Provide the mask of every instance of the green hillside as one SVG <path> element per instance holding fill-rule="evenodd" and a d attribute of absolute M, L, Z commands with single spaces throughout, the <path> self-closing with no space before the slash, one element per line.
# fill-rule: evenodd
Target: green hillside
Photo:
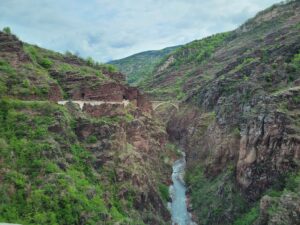
<path fill-rule="evenodd" d="M 160 50 L 142 52 L 122 59 L 109 62 L 109 64 L 111 64 L 117 67 L 120 71 L 126 75 L 127 80 L 129 84 L 135 85 L 152 73 L 156 65 L 165 57 L 169 54 L 175 50 L 180 47 L 178 46 L 174 46 L 176 47 L 170 47 Z"/>
<path fill-rule="evenodd" d="M 58 105 L 57 101 L 77 98 L 83 100 L 87 97 L 82 92 L 89 93 L 92 98 L 101 92 L 107 101 L 114 99 L 119 92 L 113 93 L 113 88 L 118 91 L 129 89 L 124 83 L 122 74 L 116 72 L 111 65 L 99 64 L 90 59 L 85 60 L 69 53 L 61 54 L 22 42 L 6 28 L 0 35 L 0 222 L 19 223 L 25 225 L 33 225 L 110 224 L 166 224 L 170 219 L 166 200 L 168 196 L 160 191 L 162 187 L 166 187 L 170 165 L 164 162 L 170 152 L 165 145 L 161 145 L 160 141 L 167 143 L 164 128 L 134 105 L 130 105 L 126 109 L 110 107 L 104 115 L 94 116 L 79 108 L 79 106 L 70 102 L 65 106 Z M 136 144 L 136 140 L 143 143 L 148 143 L 141 147 Z M 144 196 L 151 199 L 145 203 Z M 106 91 L 107 84 L 110 92 Z"/>
<path fill-rule="evenodd" d="M 272 57 L 276 54 L 280 55 L 282 50 L 286 44 L 295 43 L 294 49 L 290 49 L 285 54 L 293 54 L 297 53 L 299 27 L 296 12 L 283 5 L 279 4 L 259 13 L 255 18 L 251 19 L 234 31 L 214 35 L 201 40 L 197 40 L 182 46 L 158 63 L 152 74 L 139 84 L 139 87 L 152 95 L 155 99 L 184 99 L 205 87 L 214 81 L 223 78 L 227 80 L 231 77 L 241 77 L 243 69 L 249 70 L 253 69 L 260 65 L 268 65 L 273 64 L 273 67 L 267 67 L 261 76 L 270 76 L 269 80 L 275 82 L 279 89 L 281 84 L 274 81 L 277 79 L 275 75 L 271 78 L 272 74 L 278 73 L 278 66 L 284 66 L 279 62 L 272 62 Z M 248 83 L 255 82 L 250 75 L 246 73 L 245 78 Z M 258 84 L 263 84 L 260 79 Z M 292 76 L 290 79 L 295 80 Z"/>
<path fill-rule="evenodd" d="M 29 225 L 157 225 L 183 224 L 173 219 L 177 217 L 191 219 L 199 225 L 300 225 L 300 0 L 289 0 L 262 11 L 235 30 L 217 34 L 179 46 L 172 47 L 157 51 L 147 51 L 105 64 L 95 62 L 92 58 L 84 59 L 70 53 L 62 54 L 23 42 L 7 28 L 0 32 L 0 223 L 14 223 Z M 82 106 L 73 100 L 81 101 Z M 61 105 L 61 99 L 67 104 Z"/>

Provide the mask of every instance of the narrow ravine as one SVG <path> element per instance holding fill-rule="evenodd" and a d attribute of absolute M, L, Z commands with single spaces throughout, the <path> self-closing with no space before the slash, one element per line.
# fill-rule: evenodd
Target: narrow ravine
<path fill-rule="evenodd" d="M 172 201 L 169 205 L 172 217 L 172 225 L 195 225 L 191 218 L 191 214 L 188 212 L 187 207 L 186 188 L 184 180 L 185 167 L 186 165 L 185 155 L 186 154 L 182 153 L 182 157 L 180 159 L 175 161 L 173 165 L 172 180 L 173 184 L 170 187 L 170 193 Z"/>

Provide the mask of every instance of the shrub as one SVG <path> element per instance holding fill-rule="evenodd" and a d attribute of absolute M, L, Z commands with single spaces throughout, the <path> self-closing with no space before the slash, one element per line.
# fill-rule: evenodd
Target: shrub
<path fill-rule="evenodd" d="M 292 99 L 295 104 L 300 104 L 300 95 L 296 96 L 293 96 Z"/>
<path fill-rule="evenodd" d="M 73 57 L 76 56 L 71 53 L 73 52 L 67 51 L 63 54 L 67 57 Z"/>
<path fill-rule="evenodd" d="M 78 144 L 70 125 L 72 120 L 67 110 L 60 106 L 48 102 L 34 101 L 25 101 L 9 99 L 0 100 L 0 149 L 2 161 L 0 166 L 3 170 L 2 179 L 0 183 L 0 194 L 1 198 L 0 211 L 0 221 L 14 222 L 21 224 L 49 224 L 53 225 L 62 224 L 97 224 L 107 220 L 115 222 L 119 221 L 123 224 L 144 224 L 142 223 L 131 223 L 137 218 L 127 218 L 127 213 L 133 208 L 134 192 L 131 192 L 130 203 L 126 205 L 126 202 L 112 195 L 119 190 L 114 184 L 100 181 L 109 178 L 106 174 L 112 170 L 113 182 L 116 176 L 114 168 L 100 169 L 105 173 L 98 173 L 93 167 L 94 158 L 91 153 Z M 67 126 L 63 136 L 54 132 L 48 131 L 48 127 L 59 122 Z M 64 170 L 60 169 L 56 162 L 64 162 L 64 153 L 71 154 L 73 159 L 67 163 Z M 103 198 L 104 192 L 113 193 L 107 198 Z M 58 141 L 63 145 L 64 149 L 60 148 Z M 96 138 L 91 136 L 91 140 Z"/>
<path fill-rule="evenodd" d="M 3 30 L 3 32 L 7 34 L 11 34 L 11 31 L 10 27 L 4 27 Z"/>
<path fill-rule="evenodd" d="M 7 94 L 7 88 L 6 83 L 0 80 L 0 97 L 6 94 Z"/>
<path fill-rule="evenodd" d="M 97 142 L 97 138 L 93 135 L 92 135 L 88 137 L 87 140 L 88 143 L 96 143 Z"/>
<path fill-rule="evenodd" d="M 296 192 L 297 191 L 300 189 L 300 173 L 292 173 L 287 179 L 286 184 L 286 188 L 287 190 Z"/>
<path fill-rule="evenodd" d="M 41 58 L 43 59 L 39 59 L 38 62 L 40 65 L 46 69 L 50 69 L 51 68 L 53 63 L 50 59 L 46 58 Z"/>
<path fill-rule="evenodd" d="M 115 66 L 111 65 L 105 65 L 105 67 L 108 71 L 109 72 L 114 73 L 112 72 L 117 72 L 117 68 Z"/>
<path fill-rule="evenodd" d="M 163 200 L 167 202 L 167 200 L 168 202 L 170 198 L 169 195 L 169 190 L 168 186 L 167 186 L 164 184 L 159 184 L 159 191 Z"/>
<path fill-rule="evenodd" d="M 92 57 L 88 57 L 86 60 L 88 66 L 94 66 L 95 64 L 95 62 Z"/>
<path fill-rule="evenodd" d="M 6 61 L 1 61 L 0 59 L 0 71 L 2 71 L 8 74 L 16 74 L 16 72 L 14 68 L 12 68 L 10 64 Z"/>
<path fill-rule="evenodd" d="M 240 129 L 237 127 L 233 129 L 232 134 L 236 137 L 240 137 Z"/>
<path fill-rule="evenodd" d="M 32 61 L 36 61 L 38 57 L 38 53 L 36 47 L 35 47 L 31 45 L 25 45 L 24 47 L 24 51 L 29 55 Z"/>
<path fill-rule="evenodd" d="M 269 83 L 273 81 L 273 74 L 269 73 L 267 73 L 266 75 L 265 73 L 264 79 L 265 77 L 265 81 Z"/>
<path fill-rule="evenodd" d="M 259 216 L 259 209 L 257 205 L 256 207 L 254 207 L 248 212 L 242 216 L 233 223 L 233 225 L 252 225 Z"/>
<path fill-rule="evenodd" d="M 0 120 L 2 119 L 3 124 L 6 120 L 8 116 L 9 110 L 10 112 L 11 107 L 8 101 L 9 100 L 3 99 L 1 99 L 0 102 Z"/>
<path fill-rule="evenodd" d="M 294 55 L 294 56 L 291 62 L 292 67 L 297 71 L 299 71 L 300 69 L 300 51 L 298 54 Z"/>
<path fill-rule="evenodd" d="M 30 86 L 30 81 L 27 79 L 23 80 L 22 84 L 23 82 L 23 87 L 25 88 L 29 88 Z"/>

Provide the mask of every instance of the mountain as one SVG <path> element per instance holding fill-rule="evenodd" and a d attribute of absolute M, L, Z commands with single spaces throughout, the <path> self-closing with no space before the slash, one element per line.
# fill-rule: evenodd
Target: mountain
<path fill-rule="evenodd" d="M 69 53 L 64 55 L 32 45 L 24 43 L 6 29 L 0 33 L 0 190 L 1 195 L 0 208 L 0 222 L 8 222 L 24 224 L 65 224 L 169 224 L 170 214 L 167 208 L 168 194 L 168 187 L 171 171 L 171 158 L 175 156 L 168 142 L 164 126 L 151 117 L 151 104 L 138 89 L 127 86 L 124 81 L 125 77 L 111 66 L 95 63 L 92 59 L 84 60 Z M 68 99 L 82 102 L 82 107 Z"/>
<path fill-rule="evenodd" d="M 255 18 L 251 19 L 235 31 L 215 35 L 201 40 L 197 40 L 182 46 L 173 53 L 158 63 L 153 73 L 138 86 L 151 94 L 158 99 L 171 98 L 184 99 L 191 95 L 195 91 L 199 90 L 217 76 L 230 72 L 235 72 L 241 75 L 240 69 L 257 65 L 262 60 L 268 65 L 269 52 L 275 52 L 280 54 L 276 48 L 286 44 L 290 40 L 285 40 L 285 38 L 292 39 L 291 41 L 296 42 L 298 28 L 296 15 L 288 15 L 290 14 L 298 14 L 293 10 L 278 6 L 274 6 L 258 14 Z M 294 54 L 297 49 L 297 44 L 294 50 L 288 54 Z M 268 72 L 273 73 L 274 69 L 270 68 Z M 233 67 L 237 67 L 237 71 L 233 71 Z M 245 80 L 249 74 L 245 74 Z M 296 37 L 293 36 L 295 32 Z"/>
<path fill-rule="evenodd" d="M 110 65 L 96 63 L 90 58 L 85 60 L 69 53 L 61 54 L 22 42 L 6 28 L 0 35 L 0 222 L 27 224 L 93 224 L 155 225 L 175 223 L 174 217 L 183 215 L 171 215 L 168 202 L 174 198 L 175 187 L 179 187 L 180 197 L 184 196 L 186 187 L 188 198 L 172 202 L 180 202 L 179 208 L 186 212 L 185 199 L 193 221 L 200 225 L 289 225 L 300 224 L 300 16 L 300 0 L 293 0 L 275 5 L 261 12 L 234 31 L 218 34 L 180 46 L 163 53 L 145 53 L 124 65 L 130 71 L 139 71 L 142 75 L 132 75 L 137 87 L 128 86 L 125 76 Z M 173 191 L 169 197 L 169 188 L 174 179 Z M 184 182 L 181 178 L 185 171 Z M 172 165 L 176 167 L 172 174 Z"/>
<path fill-rule="evenodd" d="M 152 73 L 138 85 L 155 100 L 181 101 L 178 112 L 170 113 L 171 104 L 162 114 L 167 122 L 167 131 L 171 140 L 185 151 L 187 163 L 186 183 L 189 189 L 190 201 L 190 209 L 197 224 L 273 224 L 300 224 L 300 218 L 300 181 L 299 167 L 300 143 L 300 0 L 277 4 L 261 12 L 234 31 L 218 34 L 183 45 L 157 64 Z"/>
<path fill-rule="evenodd" d="M 153 70 L 158 62 L 160 62 L 165 57 L 169 54 L 176 50 L 180 46 L 173 46 L 175 47 L 170 47 L 160 50 L 147 51 L 136 54 L 119 60 L 115 60 L 108 63 L 115 66 L 116 66 L 120 71 L 126 75 L 127 80 L 129 84 L 135 85 L 145 78 L 146 77 L 153 72 Z"/>

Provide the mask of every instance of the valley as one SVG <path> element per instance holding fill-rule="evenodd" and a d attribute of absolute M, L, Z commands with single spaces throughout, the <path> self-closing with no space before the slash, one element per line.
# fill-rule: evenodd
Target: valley
<path fill-rule="evenodd" d="M 275 5 L 261 12 L 234 31 L 219 34 L 181 46 L 156 65 L 153 73 L 139 82 L 139 87 L 151 96 L 154 101 L 180 101 L 179 111 L 169 106 L 162 106 L 157 113 L 165 124 L 170 141 L 181 148 L 186 154 L 187 166 L 185 179 L 191 201 L 190 208 L 198 224 L 295 224 L 299 223 L 299 168 L 299 72 L 300 36 L 299 24 L 300 20 L 299 1 L 291 1 Z"/>
<path fill-rule="evenodd" d="M 300 29 L 300 0 L 294 0 L 276 4 L 260 12 L 235 30 L 214 35 L 182 45 L 155 51 L 144 52 L 105 64 L 82 58 L 69 52 L 62 54 L 26 43 L 5 28 L 0 34 L 0 223 L 68 225 L 73 224 L 88 225 L 196 225 L 292 225 L 300 224 Z"/>

